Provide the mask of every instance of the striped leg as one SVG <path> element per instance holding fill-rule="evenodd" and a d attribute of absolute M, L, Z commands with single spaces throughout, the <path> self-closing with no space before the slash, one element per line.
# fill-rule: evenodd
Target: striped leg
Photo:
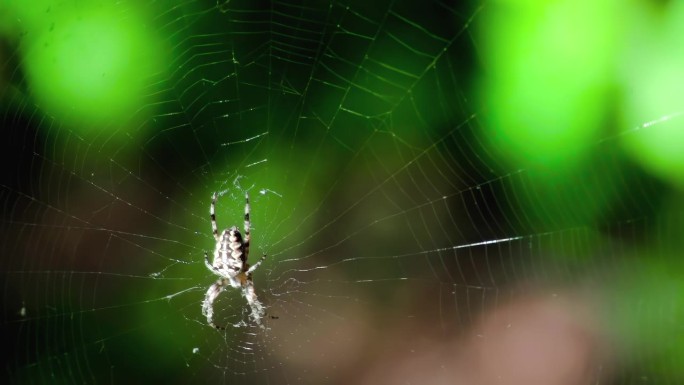
<path fill-rule="evenodd" d="M 245 201 L 244 226 L 244 238 L 243 243 L 245 251 L 245 257 L 248 258 L 249 256 L 249 249 L 251 236 L 250 233 L 251 228 L 250 213 L 250 209 L 249 196 L 247 192 L 245 192 Z"/>
<path fill-rule="evenodd" d="M 217 194 L 214 192 L 212 196 L 212 201 L 210 207 L 210 213 L 211 223 L 213 235 L 216 241 L 220 241 L 220 238 L 218 232 L 218 227 L 216 222 L 215 209 L 216 202 L 217 198 Z"/>
<path fill-rule="evenodd" d="M 217 329 L 226 329 L 222 326 L 218 325 L 214 323 L 213 318 L 214 313 L 213 304 L 215 300 L 224 289 L 226 285 L 225 280 L 221 278 L 217 282 L 210 286 L 206 293 L 205 298 L 202 304 L 202 314 L 206 316 L 208 324 L 213 327 Z"/>
<path fill-rule="evenodd" d="M 205 264 L 206 266 L 211 272 L 220 276 L 222 273 L 219 269 L 212 265 L 209 259 L 208 253 L 204 252 L 205 258 Z"/>
<path fill-rule="evenodd" d="M 265 313 L 265 309 L 262 303 L 258 299 L 252 281 L 248 280 L 243 288 L 243 294 L 247 301 L 250 307 L 251 311 L 251 317 L 259 326 L 263 328 L 261 321 Z"/>
<path fill-rule="evenodd" d="M 264 254 L 260 260 L 255 264 L 250 267 L 247 271 L 247 274 L 250 274 L 259 267 L 260 264 L 265 260 L 266 256 L 266 254 Z"/>

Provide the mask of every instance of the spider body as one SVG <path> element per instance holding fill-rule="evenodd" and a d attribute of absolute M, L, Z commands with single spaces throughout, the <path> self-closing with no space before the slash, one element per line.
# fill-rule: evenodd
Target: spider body
<path fill-rule="evenodd" d="M 264 259 L 265 255 L 255 264 L 251 268 L 248 262 L 251 229 L 249 195 L 245 192 L 244 237 L 235 225 L 219 233 L 216 220 L 215 209 L 217 194 L 213 193 L 210 209 L 212 232 L 216 243 L 212 261 L 209 260 L 209 256 L 205 251 L 205 265 L 213 273 L 220 277 L 207 291 L 202 306 L 202 312 L 207 318 L 209 325 L 218 329 L 224 329 L 213 322 L 213 303 L 223 290 L 228 286 L 241 290 L 251 309 L 251 317 L 259 325 L 264 314 L 264 307 L 259 301 L 256 295 L 252 278 L 252 272 L 257 269 Z"/>

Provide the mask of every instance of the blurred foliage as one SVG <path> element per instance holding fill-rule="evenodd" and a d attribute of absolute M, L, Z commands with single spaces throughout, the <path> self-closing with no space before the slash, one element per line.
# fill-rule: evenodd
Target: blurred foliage
<path fill-rule="evenodd" d="M 684 34 L 684 2 L 678 1 L 668 2 L 661 8 L 649 2 L 637 2 L 623 11 L 629 27 L 624 38 L 624 50 L 619 57 L 618 66 L 618 74 L 624 97 L 624 104 L 619 108 L 622 114 L 620 122 L 625 130 L 635 130 L 622 137 L 625 149 L 639 164 L 651 173 L 680 189 L 684 189 L 684 115 L 684 45 L 682 41 Z"/>
<path fill-rule="evenodd" d="M 480 95 L 487 107 L 487 137 L 507 157 L 524 167 L 532 163 L 544 163 L 546 167 L 566 169 L 573 166 L 574 159 L 584 157 L 590 145 L 596 140 L 609 101 L 606 97 L 615 80 L 610 77 L 618 49 L 616 37 L 621 25 L 618 18 L 612 17 L 620 3 L 615 1 L 511 1 L 495 1 L 478 22 L 478 35 L 486 70 L 482 77 Z"/>
<path fill-rule="evenodd" d="M 87 137 L 112 134 L 103 131 L 131 130 L 130 126 L 123 125 L 143 106 L 154 101 L 148 96 L 151 76 L 163 72 L 165 59 L 162 41 L 153 32 L 145 9 L 133 2 L 115 2 L 102 0 L 82 1 L 62 1 L 40 0 L 35 1 L 9 0 L 0 5 L 0 13 L 4 15 L 3 21 L 19 40 L 19 49 L 21 56 L 21 69 L 25 74 L 31 96 L 47 115 L 67 124 L 69 128 Z"/>

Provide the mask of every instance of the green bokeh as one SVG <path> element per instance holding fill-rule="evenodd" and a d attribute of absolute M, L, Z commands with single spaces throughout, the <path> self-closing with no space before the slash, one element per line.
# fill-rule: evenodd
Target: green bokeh
<path fill-rule="evenodd" d="M 68 2 L 43 1 L 33 2 L 12 1 L 5 8 L 19 20 L 24 36 L 20 46 L 23 53 L 22 65 L 27 77 L 28 85 L 32 98 L 48 115 L 56 118 L 82 134 L 99 133 L 105 130 L 118 130 L 138 111 L 144 99 L 143 88 L 151 75 L 161 71 L 162 55 L 161 45 L 152 33 L 147 30 L 142 9 L 127 6 L 125 15 L 121 13 L 121 7 L 110 1 Z"/>
<path fill-rule="evenodd" d="M 625 101 L 622 120 L 627 134 L 622 136 L 625 149 L 642 167 L 652 174 L 680 188 L 684 187 L 684 122 L 682 114 L 684 110 L 684 46 L 681 41 L 684 34 L 684 2 L 672 2 L 665 12 L 652 9 L 635 8 L 628 14 L 635 29 L 629 36 L 630 44 L 626 46 L 625 60 L 621 60 Z"/>
<path fill-rule="evenodd" d="M 614 12 L 613 2 L 567 1 L 545 2 L 524 2 L 502 1 L 484 11 L 480 29 L 483 45 L 483 53 L 488 69 L 483 78 L 481 92 L 488 111 L 486 137 L 507 157 L 520 165 L 543 164 L 549 167 L 572 167 L 574 160 L 583 156 L 589 143 L 594 140 L 602 118 L 600 113 L 605 107 L 604 97 L 609 85 L 607 75 L 615 51 L 614 42 L 616 18 L 607 16 Z"/>
<path fill-rule="evenodd" d="M 532 183 L 514 187 L 520 210 L 530 220 L 534 230 L 554 228 L 561 229 L 594 222 L 608 210 L 620 192 L 614 188 L 615 166 L 601 153 L 594 153 L 597 141 L 603 136 L 615 80 L 613 74 L 618 47 L 616 43 L 622 26 L 613 15 L 618 5 L 612 1 L 598 3 L 589 1 L 512 1 L 500 0 L 483 10 L 477 28 L 485 70 L 480 76 L 476 92 L 485 109 L 482 135 L 490 147 L 504 162 L 504 171 L 525 170 Z"/>

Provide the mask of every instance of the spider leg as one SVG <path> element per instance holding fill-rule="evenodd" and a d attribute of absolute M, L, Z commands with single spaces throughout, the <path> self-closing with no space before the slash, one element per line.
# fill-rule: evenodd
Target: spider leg
<path fill-rule="evenodd" d="M 245 191 L 245 201 L 244 228 L 244 236 L 243 243 L 245 251 L 245 257 L 248 258 L 249 254 L 249 249 L 251 237 L 250 233 L 251 227 L 250 215 L 250 211 L 249 194 Z"/>
<path fill-rule="evenodd" d="M 215 191 L 212 195 L 212 201 L 210 207 L 210 213 L 211 223 L 213 235 L 216 241 L 220 241 L 220 237 L 219 236 L 217 222 L 216 224 L 215 208 L 217 197 L 217 195 Z"/>
<path fill-rule="evenodd" d="M 217 274 L 221 275 L 221 273 L 219 269 L 214 266 L 210 263 L 208 254 L 205 250 L 204 257 L 205 255 L 204 261 L 207 268 L 214 273 Z"/>
<path fill-rule="evenodd" d="M 225 280 L 220 278 L 217 282 L 210 286 L 206 293 L 205 298 L 202 304 L 202 314 L 207 317 L 207 323 L 211 326 L 217 329 L 226 329 L 222 326 L 218 325 L 213 322 L 213 312 L 214 314 L 213 305 L 214 301 L 225 288 Z"/>
<path fill-rule="evenodd" d="M 263 305 L 258 299 L 254 287 L 253 282 L 249 278 L 243 287 L 243 295 L 246 299 L 250 307 L 251 311 L 251 317 L 256 323 L 262 327 L 261 320 L 265 314 L 265 310 Z"/>
<path fill-rule="evenodd" d="M 264 254 L 260 260 L 249 268 L 247 271 L 247 274 L 250 274 L 259 267 L 260 264 L 265 260 L 266 256 L 266 254 Z"/>
<path fill-rule="evenodd" d="M 251 226 L 250 217 L 250 208 L 249 195 L 246 191 L 245 196 L 245 206 L 244 225 L 245 237 L 248 241 L 249 238 Z"/>

